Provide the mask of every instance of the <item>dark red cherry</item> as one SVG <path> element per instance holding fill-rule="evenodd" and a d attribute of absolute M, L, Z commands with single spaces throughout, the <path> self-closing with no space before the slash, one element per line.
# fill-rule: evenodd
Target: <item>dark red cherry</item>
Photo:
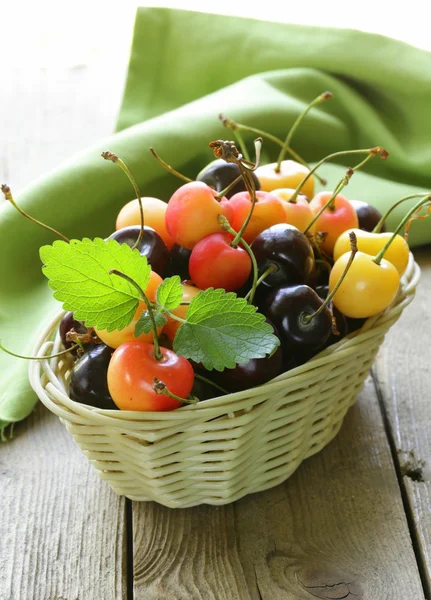
<path fill-rule="evenodd" d="M 195 377 L 191 395 L 197 397 L 201 401 L 202 401 L 217 397 L 224 394 L 212 385 Z M 198 371 L 203 373 L 203 370 Z"/>
<path fill-rule="evenodd" d="M 350 203 L 354 208 L 358 216 L 359 228 L 366 231 L 371 232 L 373 231 L 375 227 L 382 217 L 382 214 L 373 206 L 365 202 L 357 200 L 350 200 Z M 381 232 L 385 232 L 386 228 L 384 224 L 381 229 Z"/>
<path fill-rule="evenodd" d="M 258 235 L 251 246 L 255 255 L 259 269 L 259 275 L 263 274 L 271 264 L 277 269 L 267 276 L 261 285 L 275 288 L 288 285 L 304 283 L 312 272 L 314 264 L 314 255 L 312 247 L 306 236 L 291 224 L 280 223 L 272 226 Z"/>
<path fill-rule="evenodd" d="M 138 249 L 141 255 L 146 257 L 153 270 L 159 275 L 163 277 L 169 258 L 169 251 L 164 241 L 156 231 L 149 227 L 144 226 L 144 235 Z M 139 237 L 141 226 L 129 226 L 116 231 L 107 239 L 114 239 L 120 244 L 126 244 L 133 247 Z"/>
<path fill-rule="evenodd" d="M 176 244 L 174 244 L 171 249 L 170 254 L 168 269 L 168 276 L 179 275 L 182 280 L 190 280 L 189 265 L 189 261 L 192 250 L 186 248 Z"/>
<path fill-rule="evenodd" d="M 103 344 L 100 344 L 95 346 L 80 358 L 75 364 L 72 370 L 69 383 L 69 394 L 71 399 L 77 402 L 102 409 L 118 409 L 111 397 L 108 389 L 107 378 L 107 372 L 110 360 L 114 350 Z"/>
<path fill-rule="evenodd" d="M 59 331 L 62 342 L 65 349 L 69 348 L 74 344 L 66 339 L 66 335 L 72 330 L 79 334 L 83 334 L 87 333 L 87 329 L 82 322 L 75 320 L 73 312 L 66 312 L 61 321 L 59 327 Z"/>
<path fill-rule="evenodd" d="M 326 306 L 320 314 L 309 319 L 321 306 L 323 302 L 315 291 L 307 285 L 294 285 L 286 286 L 274 291 L 268 296 L 265 314 L 277 329 L 283 344 L 283 351 L 295 357 L 305 351 L 321 348 L 332 333 L 332 314 Z"/>
<path fill-rule="evenodd" d="M 356 331 L 362 328 L 367 319 L 365 318 L 350 318 L 346 317 L 347 324 L 349 333 Z"/>
<path fill-rule="evenodd" d="M 342 339 L 349 333 L 348 328 L 347 317 L 340 312 L 335 306 L 334 308 L 332 301 L 331 301 L 328 306 L 333 315 L 335 321 L 333 324 L 335 327 L 335 332 L 334 329 L 326 342 L 325 341 L 324 347 L 327 347 L 331 345 L 336 343 Z M 325 300 L 329 293 L 329 285 L 322 285 L 315 288 L 315 290 L 321 299 Z"/>
<path fill-rule="evenodd" d="M 233 163 L 228 163 L 222 159 L 216 159 L 207 165 L 198 175 L 196 180 L 206 183 L 210 187 L 220 192 L 227 188 L 241 173 L 239 167 Z M 243 179 L 242 179 L 224 196 L 229 199 L 237 193 L 247 191 Z M 255 190 L 260 190 L 260 184 L 258 179 L 254 172 L 251 173 L 255 186 Z"/>

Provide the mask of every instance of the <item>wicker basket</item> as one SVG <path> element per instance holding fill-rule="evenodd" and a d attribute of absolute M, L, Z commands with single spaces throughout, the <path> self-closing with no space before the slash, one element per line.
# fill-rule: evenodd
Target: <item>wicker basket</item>
<path fill-rule="evenodd" d="M 413 298 L 421 273 L 411 255 L 408 267 L 402 280 L 398 297 L 391 307 L 381 314 L 367 320 L 363 328 L 323 351 L 307 363 L 279 376 L 261 387 L 205 401 L 194 406 L 186 406 L 171 412 L 153 413 L 100 410 L 74 402 L 67 395 L 67 381 L 71 365 L 70 358 L 31 361 L 29 375 L 31 385 L 43 403 L 61 419 L 79 447 L 98 471 L 101 478 L 108 481 L 117 494 L 139 501 L 153 500 L 168 507 L 188 507 L 200 504 L 221 505 L 232 502 L 248 494 L 276 486 L 288 478 L 304 459 L 316 453 L 332 440 L 339 430 L 346 412 L 356 399 L 386 333 Z M 38 341 L 35 354 L 44 355 L 58 351 L 60 342 L 56 329 L 63 313 L 53 319 Z"/>

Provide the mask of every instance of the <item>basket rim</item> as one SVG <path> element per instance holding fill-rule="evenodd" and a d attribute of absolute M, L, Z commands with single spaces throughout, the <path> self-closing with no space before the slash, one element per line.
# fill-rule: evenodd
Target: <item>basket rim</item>
<path fill-rule="evenodd" d="M 302 365 L 281 374 L 263 385 L 245 390 L 220 396 L 192 405 L 183 406 L 173 411 L 161 412 L 149 412 L 100 409 L 73 401 L 66 393 L 66 389 L 56 376 L 59 358 L 43 359 L 30 361 L 28 373 L 31 386 L 45 406 L 61 418 L 71 419 L 72 414 L 115 427 L 127 422 L 170 421 L 189 421 L 195 417 L 206 421 L 213 412 L 232 413 L 244 408 L 243 403 L 252 396 L 270 395 L 288 384 L 311 384 L 319 378 L 321 370 L 330 363 L 348 358 L 357 351 L 357 347 L 373 337 L 378 336 L 383 337 L 391 325 L 397 320 L 404 309 L 413 299 L 420 276 L 420 269 L 410 252 L 408 267 L 401 279 L 398 295 L 390 307 L 366 321 L 361 329 L 350 334 L 335 344 L 330 346 Z M 50 351 L 56 352 L 60 344 L 59 335 L 53 343 L 51 338 L 56 330 L 58 323 L 66 311 L 62 310 L 56 313 L 39 335 L 34 347 L 34 356 L 46 355 Z M 48 373 L 49 382 L 45 386 L 41 380 Z"/>

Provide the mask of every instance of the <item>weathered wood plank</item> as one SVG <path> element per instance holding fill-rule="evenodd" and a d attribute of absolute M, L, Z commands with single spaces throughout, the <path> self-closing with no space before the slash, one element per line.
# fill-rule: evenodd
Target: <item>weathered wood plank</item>
<path fill-rule="evenodd" d="M 113 493 L 108 486 L 100 481 L 94 469 L 75 445 L 71 437 L 55 416 L 39 405 L 34 414 L 16 427 L 13 440 L 0 445 L 0 599 L 5 600 L 87 600 L 99 598 L 106 600 L 126 600 L 125 501 Z"/>
<path fill-rule="evenodd" d="M 133 503 L 135 599 L 150 600 L 165 598 L 183 600 L 311 600 L 315 598 L 360 600 L 420 600 L 424 597 L 397 481 L 374 388 L 369 379 L 356 405 L 352 408 L 338 437 L 324 450 L 304 463 L 293 477 L 284 484 L 266 492 L 249 496 L 231 505 L 218 508 L 205 506 L 175 511 L 152 504 Z"/>
<path fill-rule="evenodd" d="M 431 326 L 431 246 L 415 251 L 415 256 L 422 270 L 422 276 L 414 302 L 407 308 L 401 319 L 388 334 L 384 348 L 380 353 L 374 370 L 389 428 L 402 486 L 403 486 L 412 521 L 412 527 L 417 537 L 417 547 L 429 598 L 431 594 Z"/>

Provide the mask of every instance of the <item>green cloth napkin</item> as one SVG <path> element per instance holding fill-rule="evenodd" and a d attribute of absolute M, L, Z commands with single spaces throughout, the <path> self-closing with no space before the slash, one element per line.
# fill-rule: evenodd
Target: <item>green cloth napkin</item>
<path fill-rule="evenodd" d="M 367 167 L 368 174 L 356 174 L 345 192 L 348 197 L 370 201 L 383 211 L 403 195 L 431 189 L 431 54 L 380 36 L 345 30 L 296 26 L 167 9 L 138 9 L 127 82 L 116 133 L 27 188 L 17 200 L 28 212 L 71 237 L 106 236 L 113 230 L 117 213 L 122 205 L 133 197 L 133 190 L 121 171 L 100 157 L 101 151 L 108 149 L 120 155 L 134 172 L 143 193 L 168 199 L 179 182 L 156 163 L 147 149 L 152 144 L 170 164 L 192 177 L 212 158 L 208 141 L 232 136 L 220 124 L 217 117 L 220 112 L 283 137 L 298 114 L 311 99 L 328 89 L 337 97 L 311 113 L 298 132 L 293 146 L 309 161 L 315 161 L 333 151 L 381 145 L 388 149 L 391 158 L 384 163 L 375 158 Z M 0 337 L 6 346 L 21 353 L 32 352 L 37 333 L 60 307 L 54 300 L 40 269 L 39 246 L 52 242 L 55 237 L 24 219 L 8 204 L 0 207 Z M 0 353 L 0 431 L 29 415 L 37 400 L 27 381 L 27 362 Z M 423 220 L 413 225 L 410 242 L 417 245 L 431 241 L 431 223 Z M 333 187 L 348 163 L 329 167 L 322 170 Z M 394 227 L 408 206 L 402 206 L 391 217 L 388 228 Z M 265 157 L 275 159 L 278 149 L 265 143 Z"/>

